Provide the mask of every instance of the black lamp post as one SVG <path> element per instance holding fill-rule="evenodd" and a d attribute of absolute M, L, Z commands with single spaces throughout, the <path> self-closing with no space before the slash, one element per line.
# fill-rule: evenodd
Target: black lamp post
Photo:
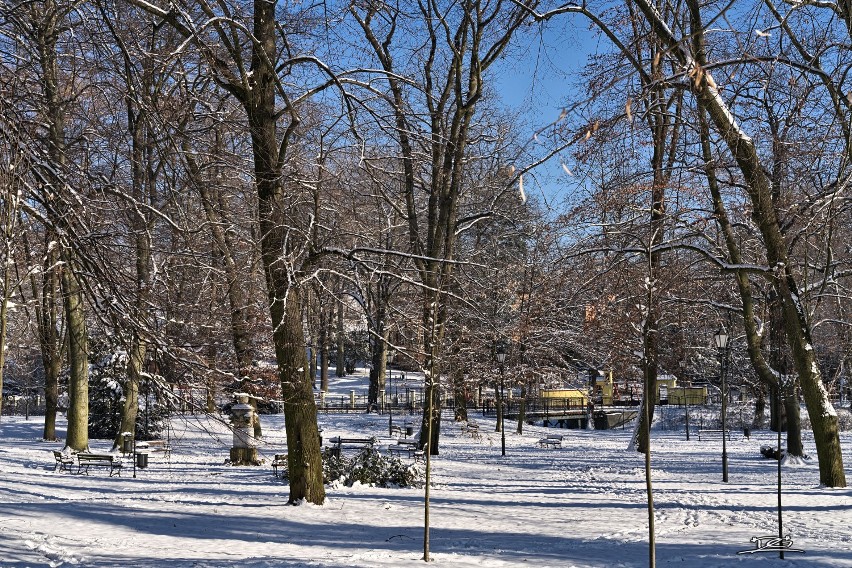
<path fill-rule="evenodd" d="M 503 418 L 505 412 L 504 383 L 504 365 L 507 353 L 505 343 L 501 341 L 496 344 L 495 355 L 500 368 L 500 406 L 501 412 L 498 418 L 501 422 L 500 426 L 501 430 L 501 455 L 506 456 L 505 447 L 505 424 Z"/>
<path fill-rule="evenodd" d="M 679 366 L 680 370 L 680 379 L 682 382 L 681 390 L 683 394 L 683 398 L 685 409 L 685 419 L 686 441 L 690 441 L 690 433 L 689 424 L 690 420 L 689 409 L 689 393 L 687 385 L 686 376 L 685 363 L 682 359 Z"/>
<path fill-rule="evenodd" d="M 727 399 L 726 378 L 726 360 L 728 340 L 728 335 L 723 326 L 721 326 L 714 336 L 716 346 L 719 352 L 720 362 L 720 372 L 721 394 L 722 399 L 721 404 L 722 438 L 722 482 L 728 482 L 728 468 L 726 446 L 726 436 L 727 432 L 726 423 Z"/>
<path fill-rule="evenodd" d="M 392 374 L 390 367 L 394 357 L 394 350 L 388 348 L 386 354 L 386 371 L 388 383 L 388 399 L 389 421 L 389 435 L 392 435 L 393 426 L 392 417 L 392 407 L 393 403 L 392 390 Z"/>
<path fill-rule="evenodd" d="M 25 420 L 28 421 L 29 419 L 29 408 L 31 391 L 30 386 L 30 375 L 31 374 L 27 373 L 26 380 L 25 404 Z"/>

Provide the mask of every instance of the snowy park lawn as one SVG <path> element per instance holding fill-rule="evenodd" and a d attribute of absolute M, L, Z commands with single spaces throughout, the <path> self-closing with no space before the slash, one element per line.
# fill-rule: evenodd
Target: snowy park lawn
<path fill-rule="evenodd" d="M 128 461 L 120 478 L 99 467 L 86 476 L 55 472 L 52 451 L 63 444 L 42 442 L 39 418 L 4 417 L 0 423 L 0 563 L 1 567 L 71 566 L 102 567 L 421 566 L 423 542 L 423 490 L 364 487 L 329 488 L 326 505 L 286 506 L 288 486 L 273 476 L 268 460 L 284 450 L 283 416 L 264 416 L 263 467 L 232 467 L 224 464 L 232 439 L 226 425 L 206 416 L 172 416 L 171 457 L 153 453 L 148 468 L 134 473 Z M 474 415 L 481 426 L 481 438 L 473 439 L 445 414 L 440 455 L 433 462 L 431 551 L 435 566 L 457 567 L 554 566 L 647 566 L 646 498 L 642 456 L 627 450 L 631 430 L 589 431 L 566 430 L 561 449 L 538 448 L 536 440 L 555 430 L 528 426 L 522 436 L 507 428 L 507 457 L 502 457 L 493 421 Z M 686 441 L 682 432 L 654 431 L 653 456 L 658 566 L 852 566 L 852 490 L 820 488 L 816 463 L 783 467 L 784 532 L 803 553 L 788 552 L 782 562 L 776 553 L 737 554 L 755 547 L 750 538 L 777 534 L 776 461 L 762 458 L 759 445 L 774 443 L 775 434 L 761 430 L 745 441 L 738 435 L 729 443 L 730 483 L 721 483 L 721 441 Z M 319 415 L 325 439 L 335 435 L 387 435 L 387 415 Z M 842 434 L 847 479 L 852 483 L 852 435 Z M 108 452 L 109 440 L 91 440 L 92 451 Z M 811 435 L 806 432 L 806 452 L 816 455 Z"/>

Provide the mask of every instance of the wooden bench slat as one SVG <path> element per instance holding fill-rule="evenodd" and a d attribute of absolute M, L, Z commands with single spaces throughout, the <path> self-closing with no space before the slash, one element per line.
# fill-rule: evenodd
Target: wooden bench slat
<path fill-rule="evenodd" d="M 77 474 L 84 473 L 88 476 L 88 468 L 92 466 L 101 466 L 110 468 L 109 476 L 112 477 L 117 472 L 119 477 L 121 473 L 122 463 L 114 458 L 117 456 L 109 454 L 77 453 L 78 467 Z"/>

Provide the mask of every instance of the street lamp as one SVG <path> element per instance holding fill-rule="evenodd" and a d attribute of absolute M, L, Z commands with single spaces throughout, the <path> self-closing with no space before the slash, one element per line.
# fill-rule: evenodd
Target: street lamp
<path fill-rule="evenodd" d="M 386 354 L 386 371 L 388 383 L 388 392 L 389 428 L 389 434 L 391 437 L 393 433 L 392 410 L 393 406 L 392 389 L 392 373 L 390 369 L 390 366 L 393 360 L 395 354 L 393 349 L 388 348 Z"/>
<path fill-rule="evenodd" d="M 505 342 L 499 341 L 495 349 L 495 356 L 500 368 L 500 412 L 498 418 L 500 422 L 501 438 L 501 455 L 506 456 L 505 447 L 505 426 L 503 418 L 505 410 L 504 406 L 505 402 L 504 393 L 504 365 L 507 353 Z"/>
<path fill-rule="evenodd" d="M 722 438 L 722 482 L 728 482 L 728 468 L 726 446 L 726 422 L 727 400 L 726 377 L 726 360 L 728 340 L 729 336 L 721 324 L 719 329 L 714 336 L 716 346 L 719 352 L 720 362 L 720 372 L 721 394 L 722 399 L 721 404 Z"/>

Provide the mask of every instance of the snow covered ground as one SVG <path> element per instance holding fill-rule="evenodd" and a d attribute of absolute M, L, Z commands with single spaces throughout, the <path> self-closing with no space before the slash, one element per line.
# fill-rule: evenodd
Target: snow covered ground
<path fill-rule="evenodd" d="M 285 506 L 289 488 L 268 467 L 232 467 L 224 464 L 232 438 L 225 424 L 203 416 L 173 416 L 171 459 L 155 453 L 148 469 L 111 478 L 102 469 L 85 476 L 55 472 L 52 451 L 63 444 L 42 442 L 40 418 L 4 417 L 0 423 L 0 567 L 69 566 L 118 567 L 265 567 L 269 566 L 390 567 L 423 566 L 423 490 L 365 487 L 329 488 L 326 505 Z M 433 565 L 451 567 L 586 567 L 647 566 L 647 510 L 642 456 L 626 450 L 631 430 L 590 431 L 562 430 L 566 437 L 561 449 L 539 449 L 535 441 L 553 429 L 526 427 L 522 436 L 507 428 L 507 457 L 500 456 L 500 439 L 491 420 L 474 415 L 481 426 L 481 439 L 473 439 L 445 415 L 440 456 L 434 460 L 430 537 Z M 784 532 L 803 553 L 788 552 L 782 561 L 777 552 L 737 553 L 756 548 L 751 538 L 777 534 L 776 463 L 759 455 L 759 445 L 774 443 L 775 435 L 765 430 L 728 443 L 730 482 L 721 483 L 720 441 L 685 441 L 683 432 L 654 432 L 653 457 L 658 566 L 703 567 L 752 566 L 852 566 L 852 490 L 820 488 L 816 464 L 783 466 Z M 340 434 L 386 436 L 387 415 L 319 415 L 325 438 Z M 284 450 L 283 416 L 263 416 L 265 459 Z M 842 434 L 847 478 L 852 482 L 852 434 Z M 108 451 L 108 440 L 91 440 L 93 451 Z M 812 437 L 806 432 L 806 451 L 815 456 Z"/>

